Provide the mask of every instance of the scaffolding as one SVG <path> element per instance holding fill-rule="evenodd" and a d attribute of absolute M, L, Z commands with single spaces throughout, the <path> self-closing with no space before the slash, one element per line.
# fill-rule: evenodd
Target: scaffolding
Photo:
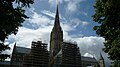
<path fill-rule="evenodd" d="M 48 66 L 49 62 L 49 54 L 47 48 L 47 44 L 40 42 L 42 41 L 38 41 L 36 42 L 32 42 L 31 49 L 31 51 L 29 55 L 25 55 L 24 58 L 24 60 L 23 67 L 48 67 L 49 65 Z"/>
<path fill-rule="evenodd" d="M 77 44 L 72 42 L 73 43 L 69 42 L 63 42 L 62 49 L 62 67 L 81 67 L 81 55 L 79 51 L 79 46 L 78 48 Z"/>

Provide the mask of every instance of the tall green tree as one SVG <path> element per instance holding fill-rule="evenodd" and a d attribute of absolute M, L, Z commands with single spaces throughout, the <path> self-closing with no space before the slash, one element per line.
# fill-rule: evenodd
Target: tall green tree
<path fill-rule="evenodd" d="M 105 43 L 105 48 L 103 48 L 103 51 L 107 53 L 108 53 L 110 59 L 114 61 L 115 59 L 115 61 L 119 61 L 120 59 L 120 55 L 119 57 L 120 53 L 120 0 L 96 0 L 96 2 L 94 6 L 95 10 L 95 14 L 93 15 L 93 19 L 94 21 L 99 23 L 99 24 L 98 26 L 94 26 L 94 28 L 93 28 L 99 36 L 103 37 L 104 39 L 105 37 L 105 41 L 104 45 Z"/>
<path fill-rule="evenodd" d="M 23 25 L 21 24 L 26 20 L 24 19 L 28 18 L 25 14 L 25 8 L 29 7 L 31 6 L 29 5 L 34 3 L 34 0 L 0 0 L 0 2 L 0 60 L 2 56 L 3 59 L 4 55 L 2 54 L 1 53 L 1 52 L 5 50 L 5 49 L 9 49 L 10 48 L 6 45 L 4 45 L 5 38 L 9 37 L 7 36 L 9 35 L 18 33 L 17 32 L 19 27 Z"/>
<path fill-rule="evenodd" d="M 110 67 L 120 67 L 120 61 L 118 61 L 114 60 L 116 61 L 112 62 Z"/>

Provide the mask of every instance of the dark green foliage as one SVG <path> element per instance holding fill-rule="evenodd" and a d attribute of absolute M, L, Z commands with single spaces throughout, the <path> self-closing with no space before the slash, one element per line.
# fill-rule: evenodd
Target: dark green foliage
<path fill-rule="evenodd" d="M 26 7 L 30 7 L 30 4 L 33 4 L 33 0 L 0 0 L 0 51 L 1 51 L 5 50 L 7 46 L 4 46 L 4 42 L 5 38 L 7 38 L 8 35 L 15 34 L 17 33 L 19 27 L 23 25 L 21 24 L 26 20 L 24 19 L 29 18 L 25 15 L 25 11 L 24 8 Z M 3 47 L 5 48 L 2 48 Z"/>
<path fill-rule="evenodd" d="M 105 38 L 105 42 L 104 45 L 105 43 L 105 48 L 103 48 L 104 52 L 108 53 L 110 59 L 113 60 L 120 60 L 120 55 L 119 57 L 120 53 L 120 0 L 96 0 L 96 4 L 94 6 L 95 10 L 95 14 L 93 15 L 93 19 L 94 21 L 99 23 L 100 24 L 99 26 L 95 26 L 94 29 L 98 35 L 103 37 Z"/>
<path fill-rule="evenodd" d="M 23 7 L 29 7 L 30 4 L 33 4 L 33 0 L 0 0 L 0 40 L 3 41 L 4 41 L 7 36 L 11 34 L 16 34 L 18 30 L 18 27 L 23 25 L 20 24 L 24 22 L 23 21 L 27 18 L 28 18 L 25 14 L 25 9 L 24 11 Z M 17 5 L 15 6 L 13 6 L 13 3 Z"/>
<path fill-rule="evenodd" d="M 120 67 L 120 61 L 115 60 L 114 63 L 113 61 L 111 67 Z"/>
<path fill-rule="evenodd" d="M 11 49 L 7 46 L 9 45 L 4 45 L 4 43 L 0 43 L 0 53 L 5 50 L 7 49 Z"/>
<path fill-rule="evenodd" d="M 0 45 L 0 61 L 5 61 L 3 60 L 8 59 L 6 58 L 11 56 L 6 54 L 1 54 L 1 52 L 7 49 L 9 49 L 11 48 L 7 46 L 9 45 L 3 45 L 5 44 L 1 42 Z"/>
<path fill-rule="evenodd" d="M 10 55 L 6 54 L 0 54 L 0 61 L 5 61 L 3 60 L 7 59 L 8 56 L 10 59 Z"/>

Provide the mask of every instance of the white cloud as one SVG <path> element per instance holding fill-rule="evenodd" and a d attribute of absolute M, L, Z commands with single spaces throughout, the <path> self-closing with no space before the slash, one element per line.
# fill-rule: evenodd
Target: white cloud
<path fill-rule="evenodd" d="M 48 10 L 44 10 L 40 12 L 42 13 L 53 18 L 55 18 L 56 12 L 46 11 Z M 66 19 L 62 16 L 61 15 L 59 12 L 59 17 L 60 21 L 61 19 L 65 20 Z"/>
<path fill-rule="evenodd" d="M 82 21 L 82 25 L 85 26 L 89 24 L 88 22 L 84 21 Z"/>
<path fill-rule="evenodd" d="M 55 13 L 50 11 L 44 10 L 40 12 L 42 12 L 42 13 L 52 17 L 55 18 Z"/>
<path fill-rule="evenodd" d="M 78 45 L 80 48 L 80 50 L 83 56 L 85 53 L 90 53 L 91 54 L 95 57 L 99 57 L 99 53 L 103 50 L 102 49 L 104 46 L 103 42 L 105 41 L 104 38 L 95 36 L 86 36 L 88 37 L 83 37 L 71 38 L 74 40 L 78 43 Z"/>
<path fill-rule="evenodd" d="M 65 0 L 65 2 L 68 2 L 67 6 L 67 10 L 71 12 L 75 12 L 77 10 L 78 6 L 79 3 L 84 1 L 86 0 Z"/>
<path fill-rule="evenodd" d="M 74 12 L 77 8 L 76 2 L 72 2 L 70 1 L 67 6 L 68 11 Z"/>
<path fill-rule="evenodd" d="M 61 26 L 64 32 L 65 30 L 66 32 L 74 30 L 74 29 L 70 24 L 66 23 L 62 24 L 64 23 L 61 23 Z"/>
<path fill-rule="evenodd" d="M 79 13 L 84 15 L 87 16 L 88 16 L 88 13 L 83 11 L 80 11 Z"/>
<path fill-rule="evenodd" d="M 30 7 L 32 8 L 29 8 L 27 12 L 29 12 L 33 13 L 35 9 L 36 8 Z"/>
<path fill-rule="evenodd" d="M 78 6 L 79 3 L 84 1 L 86 0 L 58 0 L 60 4 L 61 3 L 65 3 L 66 1 L 67 5 L 67 11 L 71 12 L 75 12 L 77 10 Z M 56 6 L 57 2 L 57 0 L 50 0 L 48 1 L 52 6 Z"/>
<path fill-rule="evenodd" d="M 39 14 L 35 12 L 34 12 L 30 19 L 28 19 L 29 23 L 37 24 L 38 26 L 43 27 L 49 24 L 54 24 L 52 22 L 52 20 L 51 20 L 47 17 L 43 15 Z M 52 23 L 50 23 L 50 22 L 51 22 Z"/>
<path fill-rule="evenodd" d="M 39 28 L 35 30 L 33 29 L 29 29 L 24 27 L 20 27 L 18 32 L 16 36 L 14 38 L 16 41 L 18 46 L 20 46 L 30 48 L 31 46 L 31 42 L 35 39 L 44 41 L 45 40 L 50 41 L 48 40 L 49 36 L 50 33 L 48 32 L 50 32 L 52 27 L 51 26 L 47 26 L 49 27 Z"/>
<path fill-rule="evenodd" d="M 81 26 L 79 25 L 83 26 L 83 27 L 88 25 L 90 23 L 86 21 L 81 21 L 80 19 L 76 18 L 74 19 L 73 19 L 70 21 L 72 26 L 75 28 L 78 26 Z"/>

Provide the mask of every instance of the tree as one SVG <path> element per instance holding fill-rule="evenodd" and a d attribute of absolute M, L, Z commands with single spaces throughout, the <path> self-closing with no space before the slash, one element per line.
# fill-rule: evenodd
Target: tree
<path fill-rule="evenodd" d="M 108 53 L 110 59 L 114 61 L 119 61 L 120 59 L 120 55 L 119 57 L 120 53 L 120 0 L 96 0 L 96 2 L 94 6 L 95 10 L 95 14 L 92 16 L 94 21 L 99 23 L 99 24 L 98 26 L 94 26 L 94 28 L 93 28 L 99 36 L 104 37 L 105 39 L 105 43 L 104 41 L 105 47 L 104 49 L 103 47 L 103 51 L 107 53 Z"/>
<path fill-rule="evenodd" d="M 4 45 L 4 43 L 2 41 L 0 44 L 0 61 L 4 61 L 4 60 L 8 58 L 6 57 L 11 57 L 7 54 L 1 54 L 1 52 L 7 49 L 9 49 L 11 48 L 7 46 L 9 45 Z"/>
<path fill-rule="evenodd" d="M 109 67 L 120 67 L 120 61 L 115 61 L 111 63 L 113 64 Z"/>
<path fill-rule="evenodd" d="M 21 24 L 26 20 L 24 19 L 28 18 L 25 14 L 25 9 L 23 8 L 30 7 L 30 4 L 33 4 L 33 0 L 0 0 L 0 54 L 1 56 L 1 52 L 6 49 L 8 49 L 10 48 L 6 45 L 4 45 L 5 38 L 9 37 L 7 36 L 9 35 L 18 33 L 17 32 L 19 27 L 23 25 Z"/>

